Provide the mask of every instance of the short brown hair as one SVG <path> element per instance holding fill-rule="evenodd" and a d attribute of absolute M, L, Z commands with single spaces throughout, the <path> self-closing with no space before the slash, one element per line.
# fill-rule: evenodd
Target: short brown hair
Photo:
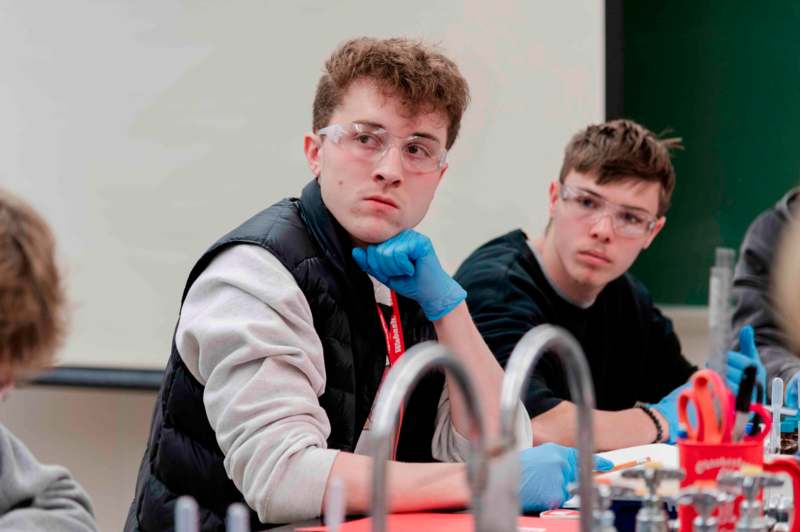
<path fill-rule="evenodd" d="M 566 176 L 573 171 L 595 175 L 598 185 L 632 178 L 661 183 L 658 214 L 660 217 L 667 212 L 675 185 L 675 173 L 671 160 L 671 150 L 682 149 L 681 138 L 661 138 L 638 123 L 624 119 L 617 119 L 602 124 L 589 126 L 572 137 L 566 148 L 559 179 L 563 183 Z"/>
<path fill-rule="evenodd" d="M 325 64 L 325 71 L 318 83 L 313 106 L 313 128 L 315 132 L 326 126 L 345 92 L 354 81 L 362 79 L 372 80 L 387 95 L 399 98 L 411 116 L 429 112 L 442 112 L 449 120 L 446 145 L 448 149 L 453 145 L 459 131 L 461 119 L 469 100 L 468 86 L 455 63 L 437 51 L 418 42 L 400 38 L 380 39 L 361 37 L 344 42 L 334 51 Z"/>
<path fill-rule="evenodd" d="M 47 223 L 30 205 L 7 191 L 0 189 L 0 364 L 9 365 L 13 375 L 38 369 L 51 363 L 56 349 L 61 343 L 65 328 L 64 303 L 65 299 L 59 273 L 55 261 L 55 241 Z"/>

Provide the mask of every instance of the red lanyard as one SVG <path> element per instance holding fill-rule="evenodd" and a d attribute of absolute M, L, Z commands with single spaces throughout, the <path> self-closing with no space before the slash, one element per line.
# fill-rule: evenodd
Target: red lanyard
<path fill-rule="evenodd" d="M 402 356 L 405 351 L 404 341 L 398 303 L 395 291 L 391 290 L 391 295 L 393 315 L 388 327 L 379 305 L 376 303 L 377 310 L 386 340 L 387 351 L 390 365 L 392 365 Z"/>
<path fill-rule="evenodd" d="M 385 337 L 388 356 L 390 367 L 404 354 L 405 350 L 404 341 L 398 303 L 395 291 L 391 289 L 391 295 L 393 315 L 388 326 L 379 304 L 375 303 Z M 402 426 L 404 414 L 404 407 L 401 407 L 390 459 L 395 461 L 397 449 L 399 444 L 400 428 Z M 387 369 L 384 373 L 384 378 L 386 373 Z"/>

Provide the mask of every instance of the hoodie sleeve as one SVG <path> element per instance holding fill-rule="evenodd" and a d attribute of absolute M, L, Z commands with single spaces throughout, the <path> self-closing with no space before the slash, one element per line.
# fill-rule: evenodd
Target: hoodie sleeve
<path fill-rule="evenodd" d="M 25 445 L 0 424 L 0 513 L 0 530 L 36 531 L 93 532 L 97 530 L 90 501 L 87 494 L 64 467 L 56 465 L 46 465 L 39 463 Z"/>
<path fill-rule="evenodd" d="M 457 430 L 452 422 L 448 389 L 445 385 L 439 401 L 435 429 L 432 444 L 432 455 L 436 460 L 444 462 L 467 462 L 471 449 L 469 440 Z M 515 426 L 516 446 L 517 450 L 521 450 L 531 446 L 532 442 L 532 429 L 529 417 L 521 400 L 517 406 L 516 422 Z"/>
<path fill-rule="evenodd" d="M 732 293 L 735 302 L 732 323 L 731 349 L 738 349 L 738 331 L 745 325 L 752 324 L 760 357 L 767 371 L 768 383 L 775 377 L 780 377 L 787 381 L 800 370 L 800 359 L 788 349 L 785 335 L 780 327 L 773 300 L 770 295 L 771 271 L 775 252 L 779 244 L 781 235 L 788 222 L 785 214 L 776 209 L 771 209 L 758 217 L 750 226 L 742 242 L 733 280 Z"/>
<path fill-rule="evenodd" d="M 315 330 L 309 304 L 291 274 L 269 251 L 251 245 L 237 245 L 219 254 L 193 284 L 183 305 L 176 335 L 177 350 L 191 373 L 205 386 L 204 405 L 224 458 L 226 472 L 263 523 L 287 523 L 320 516 L 324 490 L 337 450 L 328 449 L 326 440 L 330 432 L 330 422 L 318 399 L 325 389 L 326 377 L 322 344 Z"/>

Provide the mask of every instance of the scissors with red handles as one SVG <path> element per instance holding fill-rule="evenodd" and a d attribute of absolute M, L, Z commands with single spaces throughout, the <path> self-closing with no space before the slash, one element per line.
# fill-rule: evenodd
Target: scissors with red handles
<path fill-rule="evenodd" d="M 716 372 L 708 369 L 697 371 L 692 377 L 690 387 L 682 391 L 678 398 L 678 410 L 679 422 L 686 431 L 690 440 L 714 444 L 715 443 L 730 442 L 734 418 L 734 398 L 722 379 Z M 689 410 L 694 407 L 696 422 L 692 422 Z"/>

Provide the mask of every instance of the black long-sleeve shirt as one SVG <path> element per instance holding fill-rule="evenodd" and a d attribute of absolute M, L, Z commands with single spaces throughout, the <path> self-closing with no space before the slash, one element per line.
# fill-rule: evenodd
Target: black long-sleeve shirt
<path fill-rule="evenodd" d="M 695 369 L 682 355 L 679 341 L 670 321 L 654 305 L 644 286 L 630 274 L 625 274 L 607 285 L 589 308 L 581 308 L 569 302 L 556 292 L 546 277 L 523 232 L 515 230 L 483 245 L 470 255 L 458 270 L 455 277 L 468 293 L 467 301 L 473 320 L 498 361 L 504 366 L 517 342 L 534 326 L 547 323 L 563 327 L 575 336 L 585 353 L 592 375 L 597 409 L 614 411 L 633 407 L 636 401 L 655 402 L 686 381 Z M 556 406 L 560 401 L 570 399 L 564 369 L 555 355 L 546 353 L 534 370 L 524 401 L 530 417 L 534 417 Z"/>

